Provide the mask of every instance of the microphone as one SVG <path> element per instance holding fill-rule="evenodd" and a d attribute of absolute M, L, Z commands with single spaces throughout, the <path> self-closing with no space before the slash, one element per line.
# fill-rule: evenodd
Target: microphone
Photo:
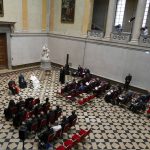
<path fill-rule="evenodd" d="M 128 20 L 129 23 L 135 20 L 135 17 L 131 17 L 129 21 Z"/>

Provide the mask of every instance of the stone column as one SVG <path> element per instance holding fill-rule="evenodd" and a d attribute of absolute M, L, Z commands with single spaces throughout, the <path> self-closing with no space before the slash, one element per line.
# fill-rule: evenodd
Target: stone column
<path fill-rule="evenodd" d="M 140 35 L 140 30 L 142 26 L 144 14 L 147 0 L 138 0 L 137 8 L 136 12 L 135 19 L 132 32 L 131 35 L 132 33 L 131 37 L 132 37 L 130 42 L 128 43 L 134 44 L 138 44 L 138 39 Z"/>
<path fill-rule="evenodd" d="M 117 6 L 117 0 L 109 0 L 108 12 L 107 17 L 106 29 L 105 33 L 104 40 L 110 40 L 110 36 L 114 25 L 115 18 L 115 14 Z"/>

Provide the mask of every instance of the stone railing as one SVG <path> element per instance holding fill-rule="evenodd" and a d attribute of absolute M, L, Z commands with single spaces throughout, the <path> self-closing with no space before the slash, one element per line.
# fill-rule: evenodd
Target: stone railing
<path fill-rule="evenodd" d="M 148 36 L 141 35 L 139 39 L 139 45 L 141 46 L 150 47 L 150 35 Z"/>
<path fill-rule="evenodd" d="M 114 42 L 124 43 L 128 43 L 130 40 L 131 34 L 127 32 L 114 32 L 112 33 L 111 34 L 111 41 Z"/>
<path fill-rule="evenodd" d="M 104 34 L 102 31 L 94 30 L 90 30 L 92 31 L 88 31 L 88 39 L 90 39 L 99 40 L 103 38 Z"/>

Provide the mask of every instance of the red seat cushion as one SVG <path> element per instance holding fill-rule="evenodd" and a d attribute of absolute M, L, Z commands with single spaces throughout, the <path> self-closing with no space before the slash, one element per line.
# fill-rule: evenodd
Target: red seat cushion
<path fill-rule="evenodd" d="M 65 150 L 65 147 L 64 146 L 60 146 L 55 149 L 57 150 Z"/>
<path fill-rule="evenodd" d="M 74 134 L 72 137 L 73 142 L 74 141 L 76 141 L 80 142 L 80 136 L 78 134 Z"/>
<path fill-rule="evenodd" d="M 86 134 L 86 131 L 82 129 L 80 129 L 79 134 L 81 135 Z"/>
<path fill-rule="evenodd" d="M 67 149 L 71 149 L 73 145 L 73 141 L 69 139 L 68 140 L 64 142 L 64 144 L 66 148 Z"/>
<path fill-rule="evenodd" d="M 78 104 L 81 105 L 83 105 L 83 101 L 82 100 L 78 100 Z"/>

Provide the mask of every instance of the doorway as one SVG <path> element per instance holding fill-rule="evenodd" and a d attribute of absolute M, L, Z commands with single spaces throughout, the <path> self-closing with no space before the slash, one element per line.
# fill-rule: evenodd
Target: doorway
<path fill-rule="evenodd" d="M 7 42 L 6 33 L 0 33 L 0 69 L 4 69 L 8 68 L 8 60 L 7 57 L 8 59 L 7 54 Z"/>

